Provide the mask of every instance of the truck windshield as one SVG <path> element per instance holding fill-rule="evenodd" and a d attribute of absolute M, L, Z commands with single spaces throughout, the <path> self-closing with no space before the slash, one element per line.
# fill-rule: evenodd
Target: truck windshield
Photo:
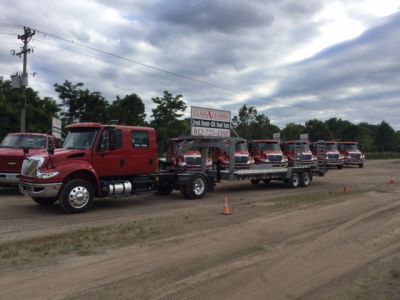
<path fill-rule="evenodd" d="M 0 147 L 5 148 L 22 148 L 26 147 L 36 149 L 45 149 L 46 147 L 46 137 L 44 136 L 25 135 L 17 134 L 8 134 L 3 140 L 0 145 Z"/>
<path fill-rule="evenodd" d="M 296 144 L 295 148 L 293 145 L 293 147 L 295 150 L 296 148 L 303 152 L 309 152 L 310 150 L 308 143 L 303 143 L 299 144 Z"/>
<path fill-rule="evenodd" d="M 82 128 L 80 129 L 74 129 L 68 133 L 63 145 L 63 148 L 68 149 L 90 149 L 92 146 L 95 140 L 98 129 L 86 128 Z"/>
<path fill-rule="evenodd" d="M 358 149 L 357 144 L 341 144 L 341 150 L 348 151 L 357 151 Z"/>
<path fill-rule="evenodd" d="M 279 151 L 281 150 L 279 144 L 277 143 L 259 143 L 259 150 L 262 151 Z"/>
<path fill-rule="evenodd" d="M 235 146 L 235 151 L 242 152 L 247 152 L 247 148 L 245 143 L 236 143 Z"/>
<path fill-rule="evenodd" d="M 337 144 L 326 144 L 326 150 L 333 151 L 337 151 L 338 149 Z"/>

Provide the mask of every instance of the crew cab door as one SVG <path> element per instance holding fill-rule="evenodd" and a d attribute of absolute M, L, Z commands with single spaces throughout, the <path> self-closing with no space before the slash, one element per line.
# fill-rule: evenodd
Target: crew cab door
<path fill-rule="evenodd" d="M 117 176 L 126 175 L 128 174 L 126 155 L 124 148 L 125 146 L 123 142 L 123 133 L 121 129 L 111 128 L 106 128 L 102 133 L 98 141 L 93 154 L 93 165 L 96 172 L 99 177 Z"/>
<path fill-rule="evenodd" d="M 127 146 L 128 159 L 127 163 L 132 175 L 147 174 L 156 172 L 157 167 L 157 157 L 155 141 L 154 137 L 152 138 L 151 132 L 146 130 L 136 129 L 132 129 L 130 133 L 130 145 Z"/>

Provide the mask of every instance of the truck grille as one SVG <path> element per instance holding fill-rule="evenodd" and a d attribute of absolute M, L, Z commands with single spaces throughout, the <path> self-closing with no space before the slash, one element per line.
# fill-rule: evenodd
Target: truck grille
<path fill-rule="evenodd" d="M 236 156 L 235 159 L 235 164 L 247 164 L 248 160 L 248 157 L 245 156 L 241 157 Z"/>
<path fill-rule="evenodd" d="M 354 159 L 360 159 L 361 158 L 361 154 L 350 154 L 350 157 Z"/>
<path fill-rule="evenodd" d="M 335 159 L 335 160 L 339 159 L 339 154 L 329 154 L 327 155 L 328 159 Z"/>
<path fill-rule="evenodd" d="M 19 173 L 20 170 L 22 165 L 23 157 L 0 157 L 0 172 L 2 172 L 9 173 L 7 172 L 14 173 Z"/>
<path fill-rule="evenodd" d="M 189 165 L 201 165 L 201 157 L 186 157 L 185 160 L 186 164 Z"/>
<path fill-rule="evenodd" d="M 39 167 L 40 167 L 39 164 L 41 161 L 42 160 L 31 158 L 26 158 L 23 162 L 22 164 L 21 173 L 23 176 L 30 177 L 34 177 L 36 174 Z"/>
<path fill-rule="evenodd" d="M 268 160 L 274 162 L 280 162 L 282 160 L 282 156 L 280 155 L 268 155 Z"/>
<path fill-rule="evenodd" d="M 312 155 L 308 154 L 303 155 L 301 156 L 302 160 L 311 160 L 312 159 Z"/>

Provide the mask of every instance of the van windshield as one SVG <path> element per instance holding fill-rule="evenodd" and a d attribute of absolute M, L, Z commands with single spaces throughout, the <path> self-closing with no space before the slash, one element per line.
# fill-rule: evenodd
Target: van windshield
<path fill-rule="evenodd" d="M 89 149 L 92 147 L 95 140 L 98 129 L 88 128 L 81 128 L 77 129 L 73 128 L 68 134 L 64 142 L 63 147 L 63 148 L 68 149 Z"/>
<path fill-rule="evenodd" d="M 259 143 L 259 151 L 279 151 L 281 150 L 279 144 L 277 143 Z"/>
<path fill-rule="evenodd" d="M 337 144 L 326 144 L 326 150 L 333 151 L 337 151 L 338 149 Z"/>
<path fill-rule="evenodd" d="M 348 151 L 357 151 L 358 149 L 357 144 L 341 144 L 341 150 Z"/>
<path fill-rule="evenodd" d="M 23 148 L 25 147 L 35 149 L 45 149 L 46 147 L 46 137 L 44 136 L 27 135 L 15 134 L 8 134 L 3 140 L 0 145 L 0 147 L 5 148 Z"/>

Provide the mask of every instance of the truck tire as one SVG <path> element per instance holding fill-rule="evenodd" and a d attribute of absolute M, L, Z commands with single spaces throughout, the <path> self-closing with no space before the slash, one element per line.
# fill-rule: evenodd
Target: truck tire
<path fill-rule="evenodd" d="M 50 206 L 54 204 L 57 200 L 57 198 L 50 198 L 36 197 L 32 197 L 33 201 L 42 206 Z"/>
<path fill-rule="evenodd" d="M 86 211 L 91 208 L 93 204 L 94 198 L 95 193 L 92 184 L 85 180 L 79 179 L 74 179 L 64 184 L 64 186 L 61 192 L 61 196 L 59 202 L 63 210 L 67 213 L 81 213 Z"/>
<path fill-rule="evenodd" d="M 271 180 L 272 179 L 263 179 L 264 184 L 269 184 Z"/>
<path fill-rule="evenodd" d="M 250 180 L 253 185 L 258 185 L 260 181 L 259 179 L 252 179 Z"/>
<path fill-rule="evenodd" d="M 359 164 L 359 168 L 363 168 L 363 164 Z"/>
<path fill-rule="evenodd" d="M 311 176 L 309 172 L 305 171 L 306 172 L 301 173 L 300 178 L 300 186 L 305 187 L 309 186 L 311 182 Z"/>
<path fill-rule="evenodd" d="M 195 174 L 191 176 L 192 177 L 188 180 L 188 184 L 184 187 L 185 193 L 187 198 L 192 199 L 199 199 L 203 197 L 207 191 L 208 185 L 206 178 L 202 175 L 198 174 Z"/>
<path fill-rule="evenodd" d="M 295 172 L 294 171 L 288 181 L 288 186 L 292 188 L 295 188 L 299 186 L 300 181 L 300 177 L 298 173 Z"/>
<path fill-rule="evenodd" d="M 343 165 L 337 165 L 337 169 L 343 169 Z"/>

